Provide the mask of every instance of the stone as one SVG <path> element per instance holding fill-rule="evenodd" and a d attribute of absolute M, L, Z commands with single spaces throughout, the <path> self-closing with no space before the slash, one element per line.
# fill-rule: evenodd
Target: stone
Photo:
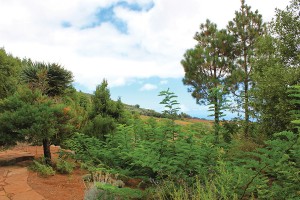
<path fill-rule="evenodd" d="M 9 177 L 4 181 L 9 184 L 13 184 L 17 182 L 27 182 L 28 174 L 26 173 L 27 174 L 23 173 L 25 174 L 19 174 L 12 176 Z"/>
<path fill-rule="evenodd" d="M 16 194 L 29 191 L 30 189 L 31 191 L 31 189 L 27 183 L 28 182 L 18 182 L 16 183 L 4 186 L 4 191 L 7 193 L 12 194 Z"/>
<path fill-rule="evenodd" d="M 6 196 L 0 196 L 0 200 L 11 200 Z"/>
<path fill-rule="evenodd" d="M 12 199 L 13 200 L 26 200 L 24 199 L 33 200 L 45 200 L 45 198 L 36 192 L 32 190 L 22 193 L 19 193 L 13 196 Z"/>
<path fill-rule="evenodd" d="M 5 191 L 0 191 L 0 196 L 5 196 L 6 195 Z"/>

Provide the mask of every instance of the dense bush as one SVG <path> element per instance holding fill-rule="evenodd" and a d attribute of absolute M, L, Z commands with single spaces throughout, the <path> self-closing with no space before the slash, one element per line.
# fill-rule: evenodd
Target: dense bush
<path fill-rule="evenodd" d="M 43 161 L 41 162 L 34 160 L 32 164 L 32 165 L 29 166 L 29 169 L 36 172 L 41 176 L 45 177 L 53 175 L 55 175 L 55 170 L 50 166 L 45 164 Z"/>

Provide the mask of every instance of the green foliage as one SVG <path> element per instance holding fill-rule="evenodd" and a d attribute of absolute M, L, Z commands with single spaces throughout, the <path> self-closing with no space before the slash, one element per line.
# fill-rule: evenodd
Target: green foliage
<path fill-rule="evenodd" d="M 175 98 L 179 97 L 175 95 L 175 93 L 170 91 L 168 87 L 168 89 L 160 92 L 158 96 L 162 96 L 165 98 L 159 103 L 162 104 L 165 106 L 165 110 L 163 112 L 166 116 L 170 116 L 171 119 L 175 119 L 177 117 L 177 113 L 180 109 L 180 108 L 175 106 L 179 105 L 179 104 Z"/>
<path fill-rule="evenodd" d="M 103 149 L 103 143 L 99 140 L 93 137 L 89 137 L 89 136 L 83 134 L 75 133 L 72 138 L 71 138 L 65 142 L 66 146 L 67 147 L 75 152 L 76 152 L 74 156 L 76 160 L 81 160 L 82 162 L 96 166 L 101 163 L 103 162 L 99 159 L 101 155 L 101 149 Z"/>
<path fill-rule="evenodd" d="M 52 97 L 54 96 L 58 96 L 64 94 L 65 90 L 70 87 L 73 80 L 73 76 L 71 72 L 65 69 L 59 65 L 54 63 L 52 64 L 48 63 L 48 64 L 40 62 L 36 62 L 34 63 L 29 60 L 29 61 L 24 62 L 25 64 L 24 68 L 21 75 L 21 79 L 26 83 L 28 84 L 31 89 L 38 89 L 42 91 L 42 93 Z"/>
<path fill-rule="evenodd" d="M 300 51 L 299 47 L 300 39 L 299 32 L 300 28 L 299 5 L 299 0 L 291 0 L 289 5 L 284 10 L 276 9 L 275 19 L 271 22 L 271 31 L 276 38 L 278 39 L 277 44 L 277 50 L 279 53 L 280 58 L 286 66 L 292 66 L 299 67 L 300 61 Z"/>
<path fill-rule="evenodd" d="M 233 191 L 226 191 L 223 187 L 220 191 L 217 187 L 214 182 L 205 181 L 203 184 L 198 178 L 193 187 L 191 187 L 186 183 L 176 184 L 174 183 L 175 182 L 165 181 L 161 184 L 157 185 L 153 191 L 152 192 L 150 200 L 151 199 L 155 199 L 164 200 L 168 199 L 173 200 L 212 200 L 216 199 L 233 200 L 237 200 L 237 194 L 233 193 L 231 192 Z"/>
<path fill-rule="evenodd" d="M 74 164 L 65 160 L 61 158 L 59 158 L 56 163 L 56 168 L 59 173 L 64 174 L 68 174 L 72 173 L 75 166 Z"/>
<path fill-rule="evenodd" d="M 270 136 L 275 132 L 282 131 L 288 129 L 291 119 L 289 112 L 292 109 L 288 95 L 288 89 L 289 85 L 293 85 L 298 78 L 300 74 L 299 72 L 292 68 L 287 68 L 280 64 L 275 54 L 266 59 L 265 57 L 269 55 L 264 53 L 255 63 L 255 73 L 253 77 L 256 82 L 256 87 L 253 93 L 255 98 L 254 107 L 260 115 L 259 121 L 261 125 L 260 130 Z M 268 44 L 268 47 L 272 46 Z"/>
<path fill-rule="evenodd" d="M 223 89 L 219 87 L 215 88 L 211 88 L 209 93 L 210 97 L 212 100 L 210 103 L 209 110 L 207 110 L 213 112 L 213 114 L 209 115 L 214 117 L 218 120 L 226 116 L 223 111 L 229 108 L 229 106 L 225 103 L 229 103 L 228 102 L 224 97 L 225 93 L 224 89 Z M 220 121 L 215 121 L 218 122 Z M 218 102 L 215 102 L 216 101 Z"/>
<path fill-rule="evenodd" d="M 299 157 L 300 145 L 299 136 L 291 132 L 282 132 L 274 135 L 274 139 L 265 142 L 268 147 L 262 148 L 258 148 L 257 150 L 246 154 L 249 155 L 237 161 L 243 163 L 246 170 L 244 174 L 253 174 L 243 191 L 243 196 L 252 191 L 256 193 L 259 198 L 270 199 L 276 198 L 281 199 L 297 199 L 300 188 L 297 182 L 299 182 L 299 167 L 300 161 Z"/>
<path fill-rule="evenodd" d="M 229 71 L 231 52 L 230 52 L 232 40 L 233 38 L 227 34 L 226 30 L 218 30 L 217 25 L 207 20 L 205 24 L 200 24 L 200 33 L 197 32 L 193 38 L 197 41 L 197 45 L 193 49 L 187 50 L 181 63 L 184 68 L 185 72 L 185 76 L 183 80 L 183 84 L 191 86 L 190 91 L 195 99 L 196 98 L 197 103 L 202 103 L 213 101 L 209 95 L 211 89 L 224 84 L 224 79 Z"/>
<path fill-rule="evenodd" d="M 276 133 L 273 140 L 266 141 L 266 147 L 261 147 L 251 152 L 238 153 L 233 157 L 224 157 L 224 151 L 216 157 L 216 165 L 214 169 L 214 173 L 210 176 L 198 177 L 193 187 L 186 183 L 178 183 L 173 181 L 164 183 L 156 187 L 154 199 L 242 199 L 297 199 L 299 196 L 299 175 L 300 169 L 299 160 L 300 143 L 299 136 L 291 132 Z"/>
<path fill-rule="evenodd" d="M 157 176 L 161 178 L 167 176 L 173 179 L 188 179 L 189 177 L 199 173 L 207 174 L 208 171 L 202 162 L 207 162 L 208 169 L 213 166 L 214 152 L 210 148 L 212 145 L 210 138 L 206 137 L 200 140 L 195 137 L 196 132 L 188 131 L 183 132 L 178 125 L 175 125 L 173 121 L 167 120 L 160 123 L 157 128 L 153 129 L 154 133 L 154 137 L 149 140 L 141 140 L 134 144 L 134 148 L 129 151 L 127 155 L 133 169 L 138 169 L 136 173 L 145 176 Z M 123 149 L 122 152 L 126 152 Z"/>
<path fill-rule="evenodd" d="M 289 90 L 290 95 L 289 96 L 293 99 L 290 102 L 294 107 L 292 111 L 290 112 L 292 116 L 292 124 L 293 124 L 298 128 L 298 132 L 300 128 L 300 85 L 294 85 L 296 86 L 292 86 Z"/>
<path fill-rule="evenodd" d="M 17 58 L 16 58 L 11 55 L 7 54 L 5 50 L 2 48 L 0 48 L 0 99 L 7 97 L 12 94 L 16 91 L 19 78 L 19 74 L 21 69 L 21 61 Z"/>
<path fill-rule="evenodd" d="M 22 90 L 7 98 L 0 101 L 0 124 L 3 124 L 0 128 L 1 140 L 0 140 L 2 144 L 12 144 L 18 141 L 24 141 L 26 137 L 27 142 L 31 142 L 35 144 L 39 144 L 43 143 L 47 148 L 44 152 L 45 159 L 51 160 L 50 145 L 54 142 L 58 144 L 62 142 L 64 139 L 68 138 L 73 134 L 74 126 L 70 122 L 72 118 L 71 114 L 65 110 L 66 105 L 57 103 L 42 94 L 37 90 L 33 91 L 23 87 Z"/>
<path fill-rule="evenodd" d="M 115 130 L 117 125 L 115 119 L 109 116 L 105 117 L 101 116 L 102 115 L 97 115 L 97 116 L 87 123 L 85 127 L 83 128 L 83 132 L 88 135 L 96 137 L 102 140 L 103 141 L 105 141 L 107 137 L 107 135 L 112 134 Z"/>
<path fill-rule="evenodd" d="M 37 93 L 31 93 L 28 89 L 20 93 L 16 93 L 16 94 L 5 99 L 0 100 L 0 136 L 1 134 L 0 141 L 0 145 L 9 145 L 16 144 L 17 141 L 21 141 L 25 139 L 24 135 L 20 131 L 23 127 L 27 127 L 31 123 L 29 119 L 28 121 L 27 110 L 30 105 L 27 105 L 26 101 L 32 102 L 40 95 Z"/>
<path fill-rule="evenodd" d="M 256 84 L 254 92 L 254 109 L 258 112 L 261 131 L 270 136 L 274 133 L 290 129 L 290 122 L 291 120 L 290 111 L 295 109 L 293 105 L 290 102 L 289 91 L 289 87 L 298 83 L 300 75 L 299 60 L 295 54 L 300 50 L 295 50 L 295 43 L 299 39 L 298 34 L 294 32 L 295 28 L 299 25 L 299 18 L 296 14 L 295 10 L 291 8 L 296 6 L 291 1 L 291 5 L 284 11 L 277 10 L 276 18 L 273 21 L 270 28 L 273 35 L 266 35 L 263 37 L 258 38 L 255 44 L 257 49 L 257 59 L 253 60 L 254 74 L 252 76 Z"/>
<path fill-rule="evenodd" d="M 118 123 L 126 123 L 125 112 L 124 106 L 120 99 L 116 102 L 110 99 L 110 92 L 108 88 L 108 84 L 106 80 L 102 80 L 104 81 L 100 84 L 102 85 L 98 85 L 94 94 L 92 97 L 92 107 L 90 113 L 90 120 L 85 127 L 82 128 L 84 133 L 98 138 L 105 142 L 108 135 L 113 133 L 116 129 Z"/>
<path fill-rule="evenodd" d="M 125 108 L 125 109 L 134 114 L 137 114 L 147 116 L 156 117 L 160 118 L 163 117 L 162 114 L 151 109 L 137 108 L 135 104 L 135 106 L 129 105 L 124 104 Z"/>
<path fill-rule="evenodd" d="M 228 104 L 227 106 L 228 101 L 226 100 L 224 96 L 226 93 L 223 88 L 219 87 L 215 88 L 211 88 L 209 92 L 209 97 L 210 95 L 211 100 L 208 111 L 210 111 L 214 113 L 208 116 L 214 116 L 214 124 L 215 140 L 217 144 L 219 141 L 219 136 L 220 132 L 223 132 L 219 129 L 221 129 L 220 122 L 220 118 L 226 116 L 223 111 L 229 108 Z"/>
<path fill-rule="evenodd" d="M 242 0 L 240 10 L 235 12 L 235 18 L 229 22 L 227 28 L 230 34 L 234 36 L 235 40 L 233 44 L 234 62 L 235 64 L 231 71 L 230 83 L 233 84 L 232 90 L 236 98 L 238 103 L 238 107 L 243 108 L 244 112 L 244 118 L 245 122 L 244 127 L 244 133 L 247 138 L 249 135 L 249 124 L 251 112 L 251 93 L 249 92 L 253 86 L 252 73 L 252 59 L 256 57 L 255 41 L 256 41 L 258 37 L 265 34 L 265 25 L 262 21 L 262 17 L 257 10 L 254 13 L 251 9 L 251 7 L 246 4 L 244 0 Z"/>
<path fill-rule="evenodd" d="M 183 82 L 186 85 L 190 86 L 189 90 L 194 98 L 196 98 L 196 102 L 200 104 L 205 104 L 207 103 L 211 105 L 208 111 L 213 111 L 213 114 L 215 122 L 215 134 L 216 142 L 219 142 L 219 123 L 220 119 L 223 115 L 222 111 L 224 108 L 225 97 L 227 93 L 227 78 L 230 73 L 233 58 L 232 47 L 234 37 L 229 35 L 226 30 L 218 30 L 217 25 L 207 20 L 205 24 L 201 24 L 200 27 L 201 32 L 195 34 L 194 39 L 198 42 L 194 49 L 187 50 L 181 63 L 184 67 L 185 75 Z"/>
<path fill-rule="evenodd" d="M 97 198 L 98 199 L 125 199 L 123 200 L 130 199 L 142 199 L 143 197 L 143 192 L 142 190 L 127 188 L 121 188 L 108 184 L 101 183 L 97 183 L 96 185 L 97 189 L 101 191 L 98 195 Z"/>
<path fill-rule="evenodd" d="M 55 172 L 51 166 L 45 164 L 38 161 L 34 160 L 32 165 L 29 166 L 29 169 L 36 172 L 41 176 L 45 177 L 55 175 Z"/>

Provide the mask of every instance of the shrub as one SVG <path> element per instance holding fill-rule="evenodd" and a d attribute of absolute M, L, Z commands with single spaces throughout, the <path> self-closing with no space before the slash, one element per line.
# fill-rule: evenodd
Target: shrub
<path fill-rule="evenodd" d="M 129 199 L 143 199 L 143 191 L 137 189 L 125 188 L 120 188 L 116 186 L 109 184 L 96 182 L 92 187 L 87 190 L 86 189 L 84 200 L 88 200 L 105 199 L 113 199 L 111 200 L 120 199 L 124 200 Z"/>
<path fill-rule="evenodd" d="M 57 171 L 62 174 L 68 174 L 72 173 L 72 172 L 74 168 L 75 167 L 73 163 L 66 161 L 60 158 L 60 159 L 57 160 L 56 167 Z"/>
<path fill-rule="evenodd" d="M 164 181 L 160 184 L 158 185 L 150 192 L 149 199 L 162 200 L 203 200 L 222 199 L 227 200 L 229 199 L 236 200 L 238 199 L 236 194 L 232 191 L 222 192 L 223 187 L 221 189 L 211 181 L 206 181 L 202 184 L 197 178 L 197 180 L 193 187 L 191 187 L 186 183 L 177 184 L 171 181 Z M 229 193 L 233 193 L 234 194 L 229 195 L 227 194 Z"/>
<path fill-rule="evenodd" d="M 29 166 L 29 169 L 36 172 L 41 176 L 45 177 L 53 175 L 55 175 L 55 172 L 51 166 L 41 163 L 35 160 L 34 160 L 32 165 Z"/>
<path fill-rule="evenodd" d="M 143 197 L 143 193 L 141 190 L 128 188 L 120 188 L 116 186 L 110 184 L 100 183 L 96 183 L 96 187 L 101 191 L 102 191 L 98 197 L 98 199 L 106 199 L 112 198 L 129 199 L 140 199 Z"/>

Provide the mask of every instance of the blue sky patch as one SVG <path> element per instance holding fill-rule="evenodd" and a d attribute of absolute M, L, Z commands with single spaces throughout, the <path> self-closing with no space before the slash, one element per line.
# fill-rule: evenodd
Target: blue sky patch
<path fill-rule="evenodd" d="M 89 28 L 93 28 L 99 26 L 103 23 L 110 23 L 120 32 L 124 34 L 128 34 L 128 29 L 127 24 L 125 21 L 120 18 L 116 16 L 114 9 L 118 7 L 120 7 L 128 9 L 132 11 L 139 12 L 143 12 L 148 11 L 154 7 L 154 3 L 152 2 L 146 5 L 142 5 L 137 3 L 129 3 L 125 1 L 122 1 L 115 3 L 107 7 L 99 8 L 95 14 L 96 20 L 91 23 L 83 28 L 84 29 Z"/>
<path fill-rule="evenodd" d="M 153 8 L 154 6 L 154 2 L 151 2 L 146 5 L 141 5 L 137 3 L 129 3 L 125 1 L 121 1 L 116 4 L 116 6 L 118 6 L 129 9 L 130 10 L 138 12 L 146 11 L 147 12 Z"/>
<path fill-rule="evenodd" d="M 61 26 L 64 28 L 68 28 L 72 26 L 72 24 L 71 23 L 67 21 L 63 21 L 62 23 L 61 21 Z"/>

